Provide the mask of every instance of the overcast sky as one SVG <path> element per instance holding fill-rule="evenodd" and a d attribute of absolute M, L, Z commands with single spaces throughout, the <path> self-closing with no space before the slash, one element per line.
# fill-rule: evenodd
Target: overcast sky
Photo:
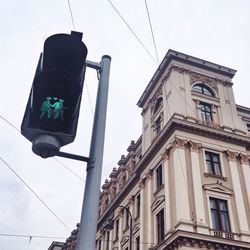
<path fill-rule="evenodd" d="M 56 237 L 68 237 L 79 221 L 83 196 L 86 165 L 80 162 L 60 158 L 43 160 L 32 153 L 30 142 L 21 136 L 19 132 L 5 121 L 5 119 L 19 129 L 21 124 L 29 93 L 40 53 L 42 52 L 44 40 L 51 35 L 58 33 L 70 33 L 73 28 L 67 0 L 28 0 L 18 1 L 0 0 L 0 116 L 0 248 L 4 250 L 46 250 L 53 240 L 63 240 Z M 71 0 L 71 6 L 76 30 L 84 33 L 83 40 L 88 48 L 88 60 L 99 62 L 105 53 L 112 57 L 108 111 L 103 169 L 103 181 L 108 177 L 113 167 L 116 167 L 121 155 L 125 154 L 131 140 L 137 140 L 141 133 L 141 110 L 136 105 L 143 91 L 157 68 L 156 64 L 137 40 L 107 0 L 93 0 L 89 1 Z M 168 50 L 172 49 L 235 69 L 237 73 L 233 80 L 236 103 L 250 108 L 249 90 L 250 48 L 250 0 L 147 0 L 160 62 Z M 77 136 L 75 142 L 63 148 L 64 151 L 86 156 L 88 155 L 97 84 L 96 71 L 87 69 Z M 124 1 L 112 0 L 112 2 L 156 61 L 156 57 L 144 0 L 128 0 Z M 6 236 L 2 234 L 37 236 L 47 236 L 56 238 L 50 239 Z M 32 193 L 17 176 L 18 175 L 36 194 Z M 56 216 L 40 201 L 43 200 Z M 90 99 L 88 98 L 87 89 L 88 87 Z"/>

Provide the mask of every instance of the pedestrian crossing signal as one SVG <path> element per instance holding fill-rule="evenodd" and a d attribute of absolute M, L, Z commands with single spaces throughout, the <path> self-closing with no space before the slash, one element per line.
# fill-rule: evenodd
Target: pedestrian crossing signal
<path fill-rule="evenodd" d="M 45 151 L 48 146 L 54 148 L 54 144 L 48 143 L 48 139 L 43 140 L 44 135 L 51 141 L 57 141 L 56 152 L 62 146 L 70 143 L 74 141 L 76 134 L 79 113 L 85 72 L 85 64 L 87 53 L 87 48 L 82 41 L 82 33 L 72 31 L 71 35 L 65 34 L 57 34 L 50 37 L 44 42 L 44 50 L 40 57 L 27 105 L 22 124 L 21 129 L 22 134 L 33 143 L 33 151 L 41 155 L 40 151 L 42 145 Z M 43 156 L 50 154 L 49 156 L 54 153 L 43 153 Z"/>

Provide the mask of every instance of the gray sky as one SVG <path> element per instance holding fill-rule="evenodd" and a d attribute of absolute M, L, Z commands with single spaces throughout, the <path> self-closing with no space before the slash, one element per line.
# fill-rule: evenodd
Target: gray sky
<path fill-rule="evenodd" d="M 126 150 L 131 140 L 137 140 L 141 133 L 141 110 L 135 105 L 157 68 L 157 66 L 114 10 L 108 0 L 93 0 L 89 1 L 71 0 L 71 4 L 76 30 L 84 33 L 83 40 L 88 48 L 88 60 L 99 62 L 103 54 L 109 54 L 112 58 L 109 99 L 103 170 L 103 180 L 108 177 L 113 167 L 116 167 L 121 155 L 126 154 Z M 159 0 L 147 0 L 158 52 L 161 61 L 169 48 L 236 69 L 237 73 L 234 79 L 234 91 L 237 104 L 250 107 L 248 74 L 250 66 L 250 0 L 177 0 L 173 1 Z M 20 127 L 39 56 L 42 51 L 44 40 L 51 35 L 58 33 L 69 33 L 73 29 L 67 0 L 39 1 L 30 0 L 22 1 L 1 0 L 0 17 L 0 115 L 19 128 Z M 0 156 L 70 229 L 74 229 L 79 220 L 85 179 L 85 164 L 75 161 L 57 158 L 64 166 L 54 159 L 43 160 L 32 153 L 30 143 L 2 119 L 0 119 Z M 68 237 L 70 233 L 59 221 L 0 159 L 0 248 L 4 250 L 47 249 L 53 239 L 32 238 L 29 243 L 29 238 L 1 236 L 3 234 L 61 237 Z M 89 68 L 86 73 L 81 112 L 79 119 L 77 137 L 74 143 L 61 149 L 65 151 L 86 156 L 88 155 L 93 116 L 87 93 L 87 84 L 92 105 L 94 109 L 97 83 L 96 73 Z M 128 0 L 124 1 L 112 0 L 113 3 L 151 54 L 156 58 L 144 1 Z M 67 168 L 74 172 L 77 176 L 71 173 Z"/>

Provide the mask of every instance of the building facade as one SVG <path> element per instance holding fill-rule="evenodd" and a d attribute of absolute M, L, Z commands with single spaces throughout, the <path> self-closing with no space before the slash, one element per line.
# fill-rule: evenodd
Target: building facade
<path fill-rule="evenodd" d="M 118 167 L 113 169 L 109 179 L 102 186 L 96 241 L 96 250 L 185 250 L 202 249 L 245 250 L 250 249 L 250 108 L 243 107 L 236 104 L 234 99 L 232 79 L 236 72 L 235 70 L 184 54 L 173 50 L 169 50 L 138 101 L 138 105 L 142 110 L 142 133 L 137 141 L 132 141 L 127 149 L 128 153 L 122 156 L 118 163 Z M 75 250 L 75 238 L 74 234 L 61 249 Z"/>
<path fill-rule="evenodd" d="M 100 200 L 100 216 L 98 224 L 97 245 L 97 250 L 125 250 L 130 249 L 130 243 L 132 250 L 199 249 L 250 249 L 250 151 L 250 109 L 235 104 L 232 79 L 236 72 L 235 70 L 178 52 L 169 50 L 138 102 L 138 106 L 142 109 L 142 135 L 136 142 L 132 141 L 127 150 L 128 154 L 122 156 L 118 163 L 119 167 L 114 169 L 103 185 Z M 110 222 L 114 223 L 110 231 L 107 226 Z M 130 217 L 132 217 L 132 227 L 130 227 Z M 129 238 L 131 232 L 131 244 Z"/>

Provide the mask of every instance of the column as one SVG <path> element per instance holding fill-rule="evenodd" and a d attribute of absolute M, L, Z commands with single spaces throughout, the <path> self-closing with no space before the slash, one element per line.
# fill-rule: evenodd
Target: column
<path fill-rule="evenodd" d="M 235 196 L 236 207 L 237 215 L 239 226 L 240 233 L 248 233 L 249 230 L 248 225 L 245 208 L 242 192 L 241 186 L 239 173 L 237 165 L 236 157 L 238 156 L 238 153 L 229 151 L 226 151 L 227 155 L 232 179 L 233 189 Z"/>
<path fill-rule="evenodd" d="M 171 210 L 170 201 L 171 203 L 170 196 L 170 191 L 169 172 L 169 158 L 168 149 L 166 149 L 164 153 L 160 156 L 162 156 L 164 179 L 165 203 L 165 219 L 166 217 L 165 224 L 165 230 L 166 235 L 169 231 L 171 231 L 172 224 L 171 215 Z"/>
<path fill-rule="evenodd" d="M 187 171 L 185 152 L 185 146 L 188 142 L 186 140 L 182 140 L 178 138 L 175 138 L 172 144 L 171 144 L 173 152 L 173 158 L 174 166 L 173 164 L 174 172 L 174 185 L 175 191 L 176 197 L 175 195 L 176 211 L 176 220 L 177 228 L 183 230 L 192 230 L 191 220 L 190 215 L 190 207 L 188 190 Z"/>
<path fill-rule="evenodd" d="M 193 189 L 194 205 L 195 215 L 194 213 L 195 219 L 195 223 L 197 227 L 197 232 L 200 233 L 208 233 L 208 226 L 206 223 L 204 200 L 202 189 L 201 170 L 201 168 L 199 160 L 199 153 L 202 146 L 201 144 L 190 141 L 189 143 L 190 147 L 191 160 L 192 176 Z"/>

